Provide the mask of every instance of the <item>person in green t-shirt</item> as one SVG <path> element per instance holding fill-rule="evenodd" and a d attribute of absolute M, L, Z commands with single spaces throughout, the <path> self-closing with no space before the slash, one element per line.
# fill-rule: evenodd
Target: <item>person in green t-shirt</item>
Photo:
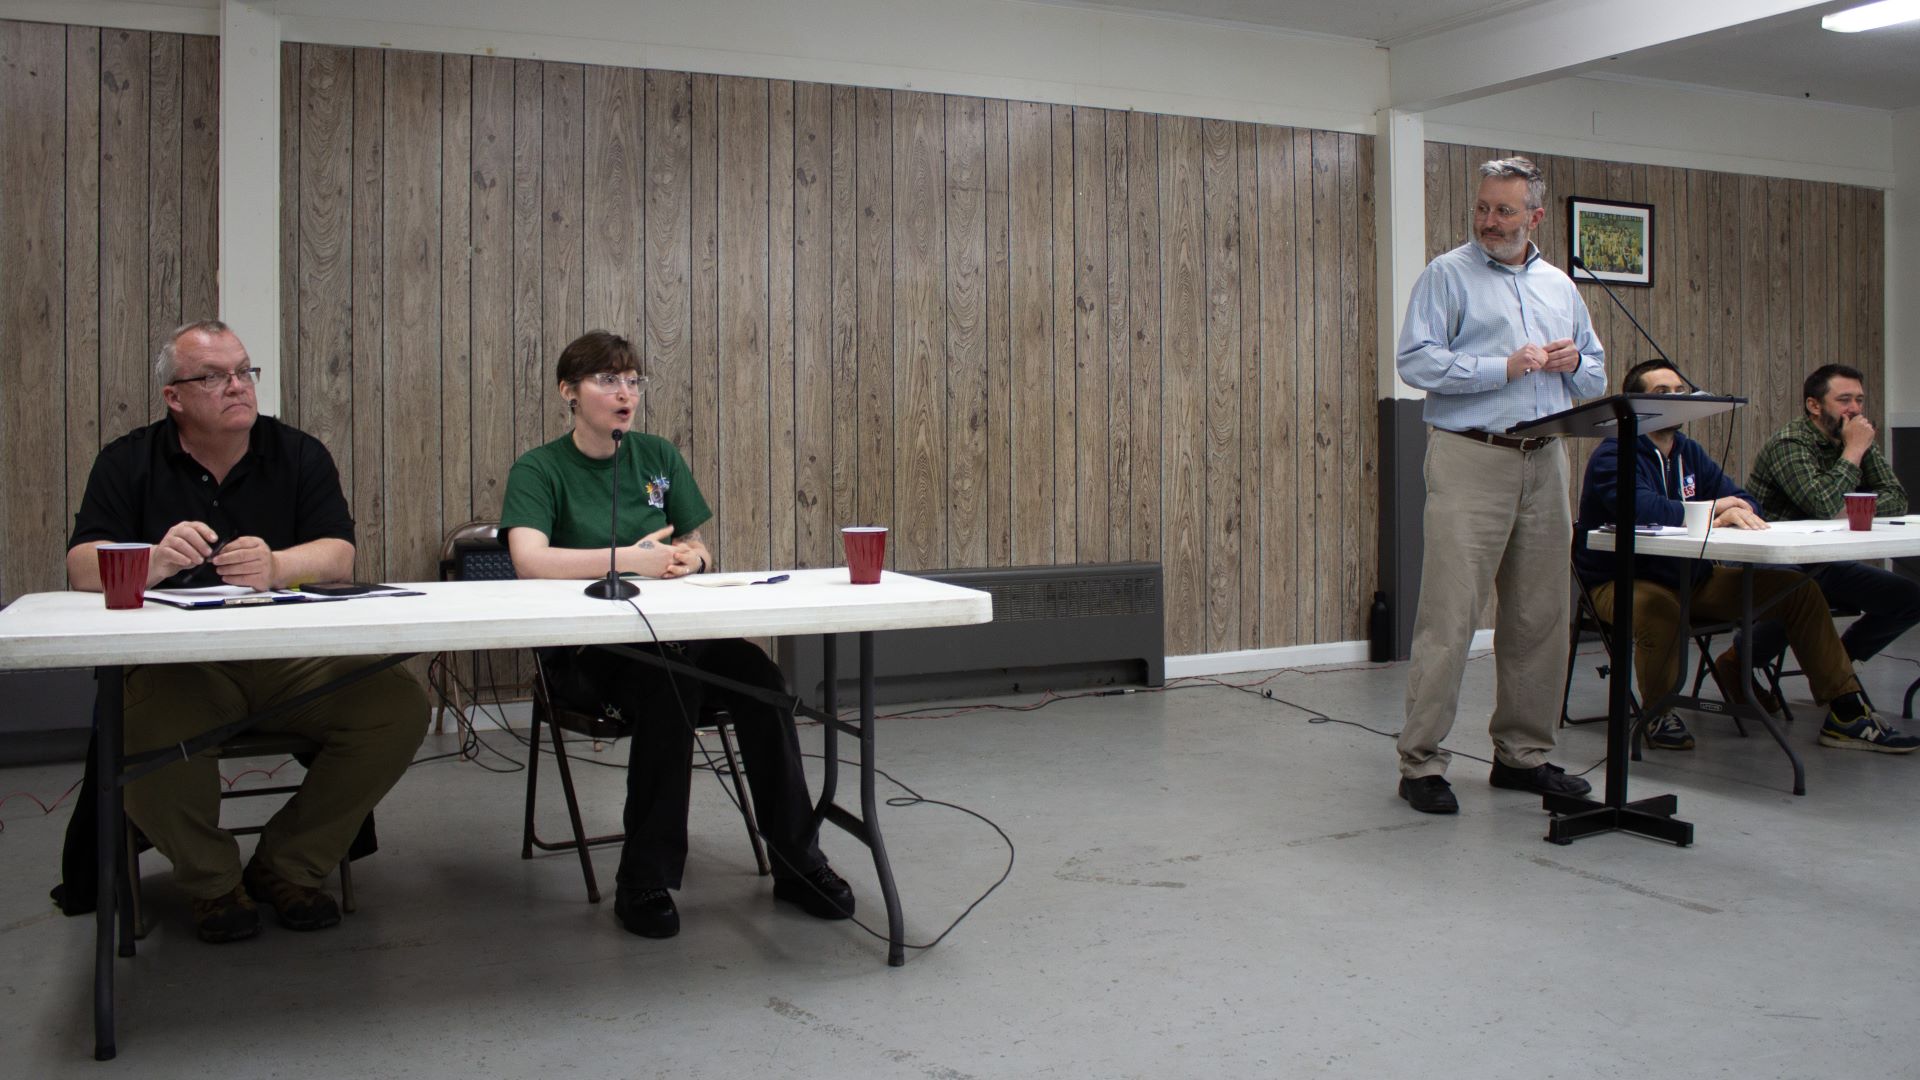
<path fill-rule="evenodd" d="M 580 711 L 615 713 L 632 724 L 623 846 L 617 876 L 615 912 L 626 930 L 660 939 L 678 933 L 680 919 L 669 890 L 680 889 L 687 852 L 687 825 L 694 726 L 705 702 L 727 709 L 735 726 L 758 821 L 774 864 L 774 896 L 825 920 L 852 916 L 855 898 L 821 853 L 791 710 L 691 678 L 673 681 L 663 668 L 587 648 L 543 650 L 539 660 L 552 694 Z M 712 515 L 685 461 L 669 440 L 643 433 L 630 434 L 642 383 L 637 353 L 624 337 L 599 329 L 577 338 L 562 351 L 556 368 L 557 387 L 574 419 L 571 432 L 521 455 L 509 474 L 501 521 L 518 577 L 592 579 L 606 574 L 610 557 L 621 573 L 666 580 L 708 571 L 713 560 L 699 532 Z M 711 674 L 785 694 L 786 678 L 764 651 L 741 638 L 673 643 L 635 643 L 635 647 L 661 651 Z M 619 516 L 611 537 L 613 472 L 619 469 Z"/>

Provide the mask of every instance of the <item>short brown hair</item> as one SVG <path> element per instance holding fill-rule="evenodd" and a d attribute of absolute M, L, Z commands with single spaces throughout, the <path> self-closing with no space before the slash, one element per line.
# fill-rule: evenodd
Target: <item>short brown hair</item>
<path fill-rule="evenodd" d="M 630 370 L 638 372 L 640 368 L 639 355 L 627 338 L 606 330 L 592 330 L 576 338 L 563 349 L 556 366 L 557 382 L 563 384 L 577 383 L 599 373 L 617 373 Z"/>

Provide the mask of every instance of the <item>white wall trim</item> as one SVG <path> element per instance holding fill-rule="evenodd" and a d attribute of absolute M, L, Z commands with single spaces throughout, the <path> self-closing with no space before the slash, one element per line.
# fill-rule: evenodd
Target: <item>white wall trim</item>
<path fill-rule="evenodd" d="M 1892 170 L 1852 167 L 1837 162 L 1821 163 L 1707 152 L 1696 149 L 1673 149 L 1592 138 L 1575 138 L 1429 121 L 1426 138 L 1434 142 L 1519 149 L 1540 153 L 1632 163 L 1851 185 L 1885 190 L 1894 188 L 1896 177 Z"/>
<path fill-rule="evenodd" d="M 1318 644 L 1166 657 L 1165 674 L 1168 679 L 1338 664 L 1363 663 L 1368 660 L 1368 643 L 1364 641 L 1350 641 Z M 1483 629 L 1476 632 L 1470 647 L 1474 652 L 1493 648 L 1493 630 Z"/>
<path fill-rule="evenodd" d="M 195 34 L 213 36 L 219 34 L 221 13 L 218 7 L 205 4 L 174 4 L 125 0 L 0 0 L 0 18 L 29 21 L 159 32 Z"/>

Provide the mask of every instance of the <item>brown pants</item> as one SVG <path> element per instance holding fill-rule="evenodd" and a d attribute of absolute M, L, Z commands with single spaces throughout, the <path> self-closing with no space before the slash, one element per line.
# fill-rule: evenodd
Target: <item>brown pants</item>
<path fill-rule="evenodd" d="M 1762 618 L 1783 623 L 1792 649 L 1808 679 L 1816 699 L 1824 702 L 1860 689 L 1851 661 L 1836 631 L 1825 596 L 1813 580 L 1796 571 L 1756 569 L 1753 587 L 1754 607 Z M 1678 597 L 1670 588 L 1645 580 L 1634 581 L 1634 665 L 1638 692 L 1646 706 L 1673 689 L 1681 677 L 1676 641 L 1680 617 Z M 1717 566 L 1691 597 L 1691 617 L 1698 621 L 1731 621 L 1740 618 L 1742 570 Z M 1602 620 L 1612 621 L 1616 586 L 1608 581 L 1590 589 L 1594 604 Z"/>
<path fill-rule="evenodd" d="M 1531 453 L 1489 445 L 1437 430 L 1430 434 L 1425 466 L 1424 554 L 1408 681 L 1405 722 L 1398 743 L 1400 772 L 1407 778 L 1443 774 L 1451 757 L 1440 745 L 1454 724 L 1462 675 L 1474 632 L 1491 595 L 1499 599 L 1495 630 L 1496 702 L 1489 726 L 1497 758 L 1512 767 L 1531 768 L 1543 763 L 1554 744 L 1560 692 L 1566 669 L 1565 634 L 1569 619 L 1571 522 L 1565 445 L 1559 441 Z"/>
<path fill-rule="evenodd" d="M 299 790 L 264 826 L 255 854 L 275 874 L 298 885 L 318 886 L 345 855 L 364 818 L 404 772 L 426 731 L 427 698 L 415 679 L 401 668 L 390 668 L 294 711 L 260 723 L 255 730 L 301 734 L 322 744 Z M 346 657 L 141 666 L 129 669 L 124 678 L 124 748 L 129 754 L 171 746 L 348 674 L 373 658 Z M 173 866 L 175 882 L 193 898 L 223 896 L 240 882 L 241 870 L 235 838 L 219 826 L 221 780 L 216 757 L 209 751 L 157 770 L 127 786 L 126 813 Z"/>

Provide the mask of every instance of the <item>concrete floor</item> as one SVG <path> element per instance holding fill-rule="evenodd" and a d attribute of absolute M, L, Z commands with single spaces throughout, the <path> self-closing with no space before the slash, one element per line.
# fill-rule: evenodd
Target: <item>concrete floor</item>
<path fill-rule="evenodd" d="M 1808 718 L 1790 733 L 1807 758 L 1809 796 L 1793 798 L 1778 748 L 1702 718 L 1696 752 L 1657 755 L 1636 772 L 1635 794 L 1675 793 L 1698 838 L 1686 851 L 1619 834 L 1551 847 L 1537 799 L 1485 786 L 1485 765 L 1455 758 L 1458 818 L 1421 817 L 1397 800 L 1391 742 L 1234 689 L 1207 687 L 1058 702 L 1036 712 L 893 719 L 882 728 L 883 765 L 927 797 L 962 802 L 1001 823 L 1019 847 L 1012 877 L 940 946 L 887 969 L 882 946 L 851 925 L 816 922 L 771 900 L 719 785 L 697 777 L 683 934 L 660 943 L 621 933 L 607 904 L 588 906 L 571 857 L 517 858 L 522 779 L 451 761 L 419 765 L 381 806 L 383 852 L 358 866 L 359 912 L 329 932 L 300 936 L 271 925 L 253 942 L 212 948 L 194 940 L 160 857 L 147 855 L 145 891 L 159 924 L 120 971 L 119 1061 L 92 1063 L 89 997 L 92 920 L 59 917 L 46 900 L 67 815 L 6 803 L 0 906 L 0 1074 L 11 1077 L 936 1077 L 1920 1077 L 1915 948 L 1906 930 L 1920 878 L 1913 837 L 1920 760 L 1819 749 Z M 927 940 L 1000 874 L 1008 851 L 989 827 L 948 809 L 917 805 L 883 817 L 915 940 Z M 1400 665 L 1283 673 L 1267 684 L 1278 696 L 1394 732 L 1406 675 Z M 1492 661 L 1470 663 L 1456 750 L 1485 755 Z M 829 828 L 824 847 L 855 885 L 863 916 L 883 922 L 870 864 L 859 847 Z M 78 770 L 55 765 L 0 771 L 0 790 L 58 796 Z M 580 768 L 593 819 L 616 823 L 623 774 Z M 1865 671 L 1870 691 L 1895 707 L 1915 665 L 1882 658 Z M 1559 760 L 1577 772 L 1603 755 L 1598 726 L 1565 731 Z M 1588 658 L 1574 692 L 1590 706 L 1604 701 Z M 601 850 L 596 864 L 609 882 L 617 853 Z M 520 747 L 498 731 L 488 739 L 519 758 Z M 1920 656 L 1914 638 L 1891 651 Z"/>

